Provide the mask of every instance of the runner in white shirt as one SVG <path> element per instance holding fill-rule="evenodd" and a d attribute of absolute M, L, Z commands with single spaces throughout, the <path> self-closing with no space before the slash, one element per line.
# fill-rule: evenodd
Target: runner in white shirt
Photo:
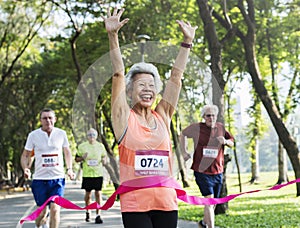
<path fill-rule="evenodd" d="M 37 206 L 42 206 L 45 201 L 50 197 L 56 195 L 63 196 L 65 183 L 64 158 L 65 158 L 67 173 L 70 178 L 73 179 L 75 175 L 72 170 L 72 157 L 67 136 L 65 131 L 55 127 L 56 117 L 54 111 L 50 109 L 43 109 L 40 113 L 40 119 L 42 127 L 29 133 L 21 159 L 21 163 L 24 173 L 25 178 L 30 178 L 31 174 L 30 167 L 32 162 L 31 155 L 34 150 L 34 154 L 35 164 L 32 184 L 31 187 Z M 54 203 L 50 203 L 50 228 L 58 228 L 60 220 L 60 207 Z M 47 206 L 36 220 L 36 227 L 47 227 Z"/>

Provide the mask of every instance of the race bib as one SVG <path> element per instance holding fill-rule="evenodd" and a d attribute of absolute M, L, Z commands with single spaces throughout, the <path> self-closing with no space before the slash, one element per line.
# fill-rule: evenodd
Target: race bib
<path fill-rule="evenodd" d="M 89 166 L 97 166 L 98 164 L 98 160 L 93 159 L 95 160 L 91 159 L 89 160 L 87 160 L 88 167 Z"/>
<path fill-rule="evenodd" d="M 214 158 L 216 158 L 218 155 L 218 149 L 212 148 L 203 148 L 203 157 Z"/>
<path fill-rule="evenodd" d="M 136 151 L 135 158 L 135 175 L 140 176 L 158 175 L 161 176 L 169 176 L 169 164 L 168 159 L 169 153 L 168 151 L 156 150 L 144 150 L 142 151 Z"/>
<path fill-rule="evenodd" d="M 42 166 L 45 167 L 52 167 L 57 166 L 59 165 L 58 154 L 42 154 Z"/>

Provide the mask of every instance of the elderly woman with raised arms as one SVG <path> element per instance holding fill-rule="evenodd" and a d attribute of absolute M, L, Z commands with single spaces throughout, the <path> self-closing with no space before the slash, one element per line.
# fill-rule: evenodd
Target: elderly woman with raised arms
<path fill-rule="evenodd" d="M 162 98 L 153 110 L 152 107 L 161 88 L 162 84 L 157 68 L 153 64 L 141 62 L 133 65 L 125 77 L 125 70 L 119 47 L 118 32 L 129 20 L 128 18 L 120 20 L 125 9 L 118 10 L 116 7 L 111 14 L 108 8 L 107 17 L 103 17 L 106 30 L 108 34 L 110 47 L 110 53 L 113 69 L 111 107 L 114 132 L 119 144 L 120 168 L 120 179 L 121 183 L 131 180 L 154 176 L 165 176 L 167 177 L 172 175 L 171 163 L 171 142 L 169 132 L 171 118 L 176 107 L 181 87 L 181 80 L 189 56 L 191 45 L 195 35 L 196 27 L 191 26 L 190 23 L 178 20 L 176 21 L 183 35 L 183 41 L 179 48 L 179 52 L 171 71 L 171 75 L 164 90 Z M 176 193 L 173 188 L 163 187 L 149 187 L 128 192 L 120 195 L 121 209 L 124 227 L 129 228 L 139 227 L 148 228 L 177 228 L 178 209 Z M 127 101 L 128 97 L 130 101 L 129 105 Z"/>

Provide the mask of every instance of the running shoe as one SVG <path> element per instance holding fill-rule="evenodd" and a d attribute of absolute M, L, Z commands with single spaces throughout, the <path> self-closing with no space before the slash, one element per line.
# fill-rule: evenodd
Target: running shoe
<path fill-rule="evenodd" d="M 89 212 L 86 212 L 86 216 L 85 220 L 86 222 L 90 222 L 90 216 Z"/>
<path fill-rule="evenodd" d="M 97 215 L 97 217 L 95 219 L 95 223 L 98 224 L 102 224 L 103 222 L 103 221 L 100 216 L 101 215 Z"/>
<path fill-rule="evenodd" d="M 203 220 L 200 220 L 198 223 L 198 227 L 201 228 L 206 228 L 207 227 L 206 224 L 204 224 Z"/>

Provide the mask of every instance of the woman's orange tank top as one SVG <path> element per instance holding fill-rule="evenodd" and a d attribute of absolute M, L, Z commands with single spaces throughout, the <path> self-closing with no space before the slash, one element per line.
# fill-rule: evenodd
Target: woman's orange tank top
<path fill-rule="evenodd" d="M 171 145 L 169 132 L 162 119 L 157 112 L 152 111 L 156 124 L 156 129 L 151 129 L 140 124 L 134 111 L 131 110 L 128 122 L 128 126 L 126 132 L 119 145 L 120 178 L 121 183 L 125 181 L 144 177 L 136 173 L 135 159 L 136 151 L 162 151 L 168 151 L 168 177 L 172 174 L 171 162 L 172 160 Z M 143 212 L 153 210 L 160 210 L 167 211 L 178 210 L 177 198 L 175 190 L 171 188 L 161 187 L 156 187 L 152 188 L 147 188 L 133 191 L 126 193 L 120 195 L 121 211 L 124 212 Z"/>

